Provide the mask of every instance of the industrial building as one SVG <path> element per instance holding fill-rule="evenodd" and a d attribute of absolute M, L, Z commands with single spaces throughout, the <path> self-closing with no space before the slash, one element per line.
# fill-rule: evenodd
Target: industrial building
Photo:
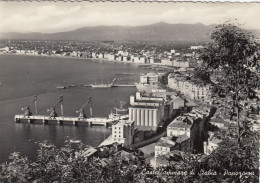
<path fill-rule="evenodd" d="M 129 146 L 131 145 L 133 141 L 134 131 L 134 121 L 128 120 L 121 120 L 116 123 L 112 125 L 112 141 L 117 143 L 122 144 L 125 146 Z"/>
<path fill-rule="evenodd" d="M 140 92 L 136 92 L 136 96 L 130 96 L 130 100 L 129 115 L 129 120 L 134 121 L 137 128 L 143 127 L 147 127 L 149 129 L 156 129 L 161 119 L 163 118 L 164 114 L 164 99 L 159 97 L 150 97 L 142 96 Z"/>

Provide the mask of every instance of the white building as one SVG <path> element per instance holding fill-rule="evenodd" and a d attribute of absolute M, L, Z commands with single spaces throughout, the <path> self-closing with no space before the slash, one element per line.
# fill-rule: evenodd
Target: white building
<path fill-rule="evenodd" d="M 117 56 L 116 60 L 119 61 L 123 61 L 123 56 Z"/>
<path fill-rule="evenodd" d="M 140 57 L 139 59 L 139 63 L 144 64 L 146 63 L 146 57 Z"/>
<path fill-rule="evenodd" d="M 105 54 L 102 53 L 98 54 L 98 58 L 102 59 L 103 57 L 104 59 L 104 55 Z"/>
<path fill-rule="evenodd" d="M 125 62 L 129 61 L 128 57 L 127 56 L 123 56 L 123 61 Z"/>
<path fill-rule="evenodd" d="M 171 154 L 169 153 L 173 150 L 174 146 L 176 143 L 169 138 L 167 137 L 163 137 L 156 143 L 155 148 L 155 157 L 166 155 Z"/>
<path fill-rule="evenodd" d="M 109 57 L 106 59 L 113 61 L 116 59 L 115 55 L 114 54 L 110 54 L 106 57 Z"/>
<path fill-rule="evenodd" d="M 190 133 L 193 122 L 193 119 L 191 117 L 185 116 L 179 116 L 170 123 L 167 128 L 167 136 L 177 136 L 175 137 L 182 135 L 188 135 L 186 136 L 190 137 Z"/>
<path fill-rule="evenodd" d="M 142 75 L 140 77 L 140 84 L 158 85 L 156 84 L 158 84 L 159 76 L 158 74 L 154 73 L 146 73 L 148 74 Z"/>
<path fill-rule="evenodd" d="M 172 66 L 173 66 L 173 61 L 169 60 L 171 59 L 165 58 L 163 59 L 161 59 L 161 65 Z"/>
<path fill-rule="evenodd" d="M 168 87 L 178 91 L 180 92 L 190 99 L 197 101 L 203 101 L 208 99 L 210 94 L 210 85 L 207 84 L 205 85 L 196 81 L 190 80 L 186 80 L 186 78 L 185 77 L 181 77 L 173 74 L 169 74 L 168 79 Z"/>
<path fill-rule="evenodd" d="M 113 142 L 118 142 L 116 143 L 123 144 L 125 146 L 130 146 L 132 144 L 134 133 L 134 121 L 129 120 L 121 120 L 112 125 L 112 138 Z"/>
<path fill-rule="evenodd" d="M 221 129 L 225 128 L 225 121 L 219 118 L 214 118 L 209 121 L 212 125 L 216 126 Z"/>
<path fill-rule="evenodd" d="M 196 50 L 204 48 L 202 45 L 198 45 L 200 46 L 191 46 L 190 49 L 192 50 Z"/>

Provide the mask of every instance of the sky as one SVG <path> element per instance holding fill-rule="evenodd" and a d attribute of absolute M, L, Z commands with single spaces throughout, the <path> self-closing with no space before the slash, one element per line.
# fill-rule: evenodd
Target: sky
<path fill-rule="evenodd" d="M 157 3 L 105 2 L 19 2 L 15 2 L 5 1 L 0 3 L 0 17 L 1 21 L 0 26 L 0 32 L 34 32 L 51 33 L 67 31 L 88 26 L 112 25 L 133 26 L 147 25 L 159 22 L 164 22 L 172 24 L 182 23 L 185 24 L 190 24 L 201 23 L 206 25 L 223 23 L 229 21 L 240 23 L 246 29 L 260 29 L 260 3 L 187 3 L 175 3 L 171 2 L 165 3 Z"/>

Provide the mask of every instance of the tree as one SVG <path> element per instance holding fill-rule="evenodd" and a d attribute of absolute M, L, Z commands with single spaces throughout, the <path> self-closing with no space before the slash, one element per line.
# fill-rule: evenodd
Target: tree
<path fill-rule="evenodd" d="M 233 111 L 231 115 L 236 114 L 237 130 L 238 135 L 237 139 L 238 145 L 241 137 L 240 120 L 240 113 L 242 109 L 241 101 L 248 99 L 256 87 L 259 87 L 259 75 L 256 73 L 259 72 L 259 65 L 257 59 L 259 59 L 259 46 L 255 40 L 252 34 L 242 29 L 237 25 L 228 22 L 217 26 L 211 31 L 210 36 L 211 41 L 207 44 L 205 48 L 201 50 L 200 56 L 203 61 L 205 66 L 213 72 L 223 72 L 223 76 L 220 83 L 225 89 L 227 93 L 231 94 L 233 102 L 233 107 L 237 111 Z"/>

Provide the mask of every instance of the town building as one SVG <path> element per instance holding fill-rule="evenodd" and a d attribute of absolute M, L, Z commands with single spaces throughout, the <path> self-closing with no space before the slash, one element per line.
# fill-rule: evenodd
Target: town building
<path fill-rule="evenodd" d="M 171 73 L 168 77 L 168 87 L 178 91 L 183 94 L 190 99 L 197 101 L 204 101 L 208 99 L 210 94 L 210 87 L 207 83 L 207 86 L 200 82 L 192 80 L 187 80 L 186 77 L 181 76 L 176 74 Z"/>
<path fill-rule="evenodd" d="M 221 129 L 225 128 L 225 124 L 226 122 L 222 119 L 218 118 L 214 118 L 209 121 L 212 125 L 216 126 Z"/>
<path fill-rule="evenodd" d="M 193 123 L 193 119 L 191 117 L 187 116 L 179 116 L 176 118 L 168 125 L 167 130 L 167 136 L 175 136 L 177 137 L 181 135 L 188 135 L 186 136 L 190 137 L 191 128 Z"/>
<path fill-rule="evenodd" d="M 129 120 L 121 120 L 112 125 L 112 141 L 123 145 L 125 146 L 129 146 L 131 145 L 133 141 L 134 131 L 135 126 L 134 123 L 136 122 Z"/>
<path fill-rule="evenodd" d="M 123 61 L 125 62 L 129 61 L 129 58 L 127 56 L 123 56 Z"/>
<path fill-rule="evenodd" d="M 158 74 L 152 73 L 146 73 L 148 74 L 141 75 L 140 78 L 140 84 L 158 85 L 156 84 L 158 84 L 159 76 Z"/>
<path fill-rule="evenodd" d="M 175 142 L 176 142 L 176 144 L 174 148 L 175 150 L 184 151 L 188 151 L 186 150 L 190 149 L 190 137 L 185 134 L 178 136 Z"/>
<path fill-rule="evenodd" d="M 158 157 L 164 155 L 170 154 L 170 152 L 174 149 L 174 145 L 177 144 L 172 140 L 170 139 L 172 138 L 167 137 L 163 137 L 156 143 L 155 148 L 155 157 Z"/>
<path fill-rule="evenodd" d="M 173 61 L 172 61 L 168 58 L 163 58 L 165 59 L 161 59 L 161 65 L 172 66 L 173 66 Z"/>
<path fill-rule="evenodd" d="M 104 54 L 103 53 L 99 53 L 98 56 L 98 58 L 103 59 L 104 58 Z"/>
<path fill-rule="evenodd" d="M 107 59 L 111 61 L 114 61 L 116 58 L 117 57 L 113 54 L 109 54 L 108 56 L 107 54 Z"/>
<path fill-rule="evenodd" d="M 155 169 L 161 167 L 166 167 L 170 165 L 170 163 L 166 156 L 158 156 L 160 157 L 155 157 L 150 160 L 150 162 L 151 166 Z"/>
<path fill-rule="evenodd" d="M 97 56 L 95 52 L 93 52 L 91 56 L 93 57 L 91 58 L 97 58 Z"/>
<path fill-rule="evenodd" d="M 191 46 L 190 49 L 192 50 L 196 50 L 204 48 L 202 45 L 197 45 L 199 46 Z"/>
<path fill-rule="evenodd" d="M 116 60 L 119 61 L 123 61 L 123 56 L 117 56 Z"/>
<path fill-rule="evenodd" d="M 185 102 L 187 101 L 183 98 L 179 96 L 172 95 L 171 98 L 172 98 L 171 103 L 172 109 L 179 109 L 185 107 Z"/>

